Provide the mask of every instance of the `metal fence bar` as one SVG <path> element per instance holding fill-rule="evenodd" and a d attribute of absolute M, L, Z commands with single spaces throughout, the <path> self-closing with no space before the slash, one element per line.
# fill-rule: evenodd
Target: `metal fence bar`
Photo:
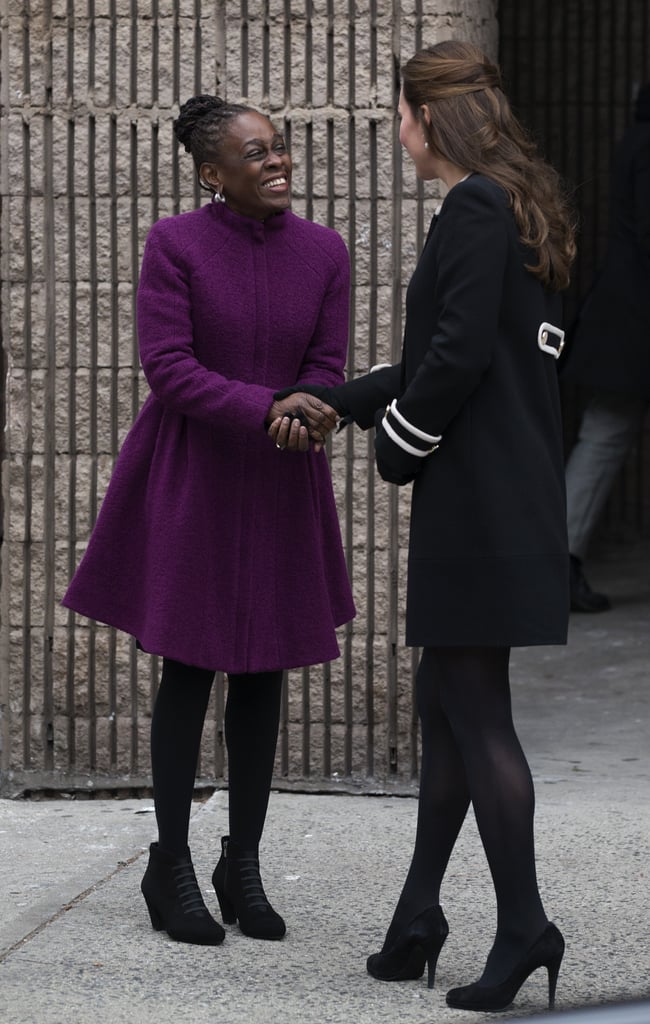
<path fill-rule="evenodd" d="M 23 204 L 24 289 L 23 316 L 25 326 L 23 359 L 24 413 L 23 428 L 24 432 L 22 470 L 23 503 L 22 556 L 23 565 L 22 600 L 22 633 L 24 640 L 22 648 L 22 706 L 23 716 L 22 731 L 23 747 L 22 764 L 24 768 L 30 769 L 32 758 L 32 630 L 31 617 L 32 593 L 32 494 L 33 430 L 31 400 L 32 350 L 31 281 L 33 277 L 33 267 L 31 246 L 32 218 L 30 198 L 32 182 L 31 163 L 31 126 L 25 122 L 22 128 L 24 193 Z M 29 89 L 29 29 L 25 18 L 23 35 L 25 76 L 24 83 L 25 90 Z"/>
<path fill-rule="evenodd" d="M 56 361 L 56 324 L 57 320 L 55 262 L 55 239 L 56 235 L 54 187 L 52 84 L 52 38 L 51 27 L 45 39 L 43 58 L 45 97 L 42 162 L 44 207 L 43 226 L 43 257 L 45 277 L 45 348 L 44 403 L 43 502 L 43 552 L 44 600 L 42 630 L 43 685 L 42 740 L 44 769 L 51 772 L 54 765 L 54 677 L 52 660 L 54 637 L 54 607 L 55 521 L 54 517 L 55 493 L 54 485 L 56 448 L 55 439 Z M 52 0 L 47 0 L 44 6 L 46 24 L 52 26 Z"/>
<path fill-rule="evenodd" d="M 66 507 L 67 523 L 66 533 L 67 541 L 67 577 L 71 578 L 76 566 L 76 542 L 78 529 L 77 514 L 77 460 L 76 456 L 77 438 L 77 294 L 78 288 L 77 265 L 77 214 L 74 176 L 76 145 L 75 123 L 73 117 L 68 117 L 66 124 L 66 188 L 68 255 L 68 323 L 67 340 L 68 378 L 68 425 L 66 457 L 68 479 Z M 65 704 L 67 756 L 66 765 L 69 772 L 76 766 L 77 755 L 75 655 L 76 637 L 75 615 L 69 610 L 66 614 L 65 671 Z M 68 34 L 67 79 L 67 95 L 71 98 L 73 76 L 72 61 L 73 47 Z"/>
<path fill-rule="evenodd" d="M 390 775 L 397 775 L 399 768 L 398 744 L 398 667 L 399 619 L 399 496 L 397 488 L 391 488 L 389 498 L 389 593 L 386 649 L 387 665 L 387 745 L 386 754 L 387 770 Z M 403 184 L 401 146 L 394 132 L 392 146 L 392 175 L 394 186 L 394 197 L 391 222 L 392 255 L 391 270 L 391 362 L 398 362 L 402 341 L 402 274 L 403 270 L 402 251 L 402 204 L 401 200 Z M 394 72 L 393 97 L 395 108 L 398 100 L 397 70 L 401 61 L 401 5 L 393 0 L 392 13 L 392 56 Z"/>
<path fill-rule="evenodd" d="M 366 771 L 370 778 L 375 774 L 376 761 L 375 716 L 376 566 L 376 546 L 377 542 L 375 517 L 371 512 L 375 507 L 375 482 L 374 447 L 372 434 L 368 432 L 366 444 L 366 470 L 365 477 L 367 500 L 366 533 L 366 574 L 365 667 L 364 679 L 366 720 Z M 378 197 L 377 182 L 378 160 L 377 121 L 370 119 L 368 125 L 369 170 L 369 215 L 368 238 L 370 257 L 369 269 L 368 364 L 373 367 L 377 362 L 378 304 L 379 275 L 378 270 Z M 372 35 L 371 53 L 372 75 L 377 74 L 376 31 Z M 372 19 L 376 19 L 376 8 L 373 4 Z M 372 84 L 376 83 L 376 78 L 372 77 Z"/>
<path fill-rule="evenodd" d="M 7 397 L 5 384 L 8 380 L 8 359 L 4 344 L 0 344 L 0 521 L 4 541 L 4 525 L 11 511 L 9 500 L 10 488 L 8 482 L 10 470 L 7 448 Z M 5 337 L 9 320 L 10 287 L 9 250 L 10 227 L 6 220 L 0 219 L 0 339 Z M 0 706 L 8 707 L 10 698 L 10 667 L 11 661 L 9 630 L 0 628 Z M 10 615 L 10 588 L 1 584 L 8 578 L 10 564 L 8 554 L 8 545 L 3 543 L 0 547 L 0 623 L 9 621 Z M 9 72 L 10 58 L 8 33 L 0 33 L 0 107 L 9 108 Z M 0 775 L 7 773 L 11 762 L 11 730 L 9 715 L 0 715 Z M 9 195 L 9 180 L 8 163 L 9 147 L 8 132 L 0 131 L 0 195 Z"/>
<path fill-rule="evenodd" d="M 302 693 L 301 711 L 302 725 L 301 768 L 302 773 L 305 778 L 309 777 L 311 773 L 311 705 L 310 682 L 310 671 L 308 667 L 301 669 Z"/>

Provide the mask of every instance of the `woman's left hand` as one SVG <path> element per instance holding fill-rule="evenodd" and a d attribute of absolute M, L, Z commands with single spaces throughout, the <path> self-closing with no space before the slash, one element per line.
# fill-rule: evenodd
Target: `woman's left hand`
<path fill-rule="evenodd" d="M 293 451 L 305 452 L 309 450 L 310 442 L 308 428 L 302 424 L 300 419 L 285 415 L 276 418 L 269 426 L 268 433 L 278 449 Z"/>

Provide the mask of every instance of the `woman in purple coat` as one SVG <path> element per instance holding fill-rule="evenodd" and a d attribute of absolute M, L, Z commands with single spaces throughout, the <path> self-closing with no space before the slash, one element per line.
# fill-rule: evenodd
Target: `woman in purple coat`
<path fill-rule="evenodd" d="M 213 879 L 223 919 L 255 938 L 280 939 L 286 926 L 267 901 L 259 873 L 258 851 L 268 804 L 277 738 L 283 670 L 330 660 L 339 655 L 335 629 L 355 615 L 323 441 L 336 419 L 334 412 L 310 394 L 274 401 L 274 392 L 294 382 L 332 386 L 342 382 L 348 331 L 349 258 L 339 234 L 290 213 L 291 162 L 282 135 L 258 111 L 200 95 L 184 103 L 173 129 L 192 157 L 201 183 L 214 200 L 195 211 L 161 220 L 152 227 L 145 248 L 136 304 L 141 363 L 151 391 L 123 446 L 88 547 L 63 601 L 67 607 L 132 634 L 144 650 L 164 658 L 152 722 L 151 752 L 158 841 L 152 844 L 142 888 L 153 926 L 179 941 L 216 945 L 225 933 L 205 908 L 188 847 L 190 809 L 203 724 L 215 670 L 228 674 L 225 732 L 229 767 L 229 829 Z M 267 436 L 267 424 L 283 416 L 292 451 L 284 451 Z"/>

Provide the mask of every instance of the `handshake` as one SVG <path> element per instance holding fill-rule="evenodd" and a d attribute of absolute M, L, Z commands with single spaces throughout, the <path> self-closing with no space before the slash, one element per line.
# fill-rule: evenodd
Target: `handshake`
<path fill-rule="evenodd" d="M 278 449 L 305 452 L 312 448 L 319 452 L 331 430 L 353 421 L 365 429 L 375 426 L 375 459 L 379 475 L 387 482 L 402 486 L 413 482 L 442 439 L 412 423 L 400 410 L 397 399 L 389 396 L 396 382 L 391 375 L 394 368 L 388 367 L 384 378 L 370 374 L 349 382 L 331 387 L 311 385 L 296 386 L 277 392 L 266 419 L 268 433 Z"/>
<path fill-rule="evenodd" d="M 336 428 L 341 416 L 344 412 L 336 395 L 336 388 L 316 385 L 304 385 L 299 387 L 286 388 L 276 393 L 266 419 L 268 433 L 278 449 L 299 452 L 307 452 L 312 445 L 315 451 L 320 451 L 324 444 L 329 433 Z"/>

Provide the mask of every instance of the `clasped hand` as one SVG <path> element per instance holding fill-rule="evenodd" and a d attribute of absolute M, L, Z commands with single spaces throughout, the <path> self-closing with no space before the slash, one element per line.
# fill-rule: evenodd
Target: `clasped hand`
<path fill-rule="evenodd" d="M 297 391 L 289 396 L 273 402 L 267 417 L 268 434 L 278 447 L 289 451 L 308 452 L 311 442 L 315 451 L 320 451 L 324 444 L 328 434 L 336 427 L 339 417 L 334 409 L 317 397 L 306 392 Z"/>

